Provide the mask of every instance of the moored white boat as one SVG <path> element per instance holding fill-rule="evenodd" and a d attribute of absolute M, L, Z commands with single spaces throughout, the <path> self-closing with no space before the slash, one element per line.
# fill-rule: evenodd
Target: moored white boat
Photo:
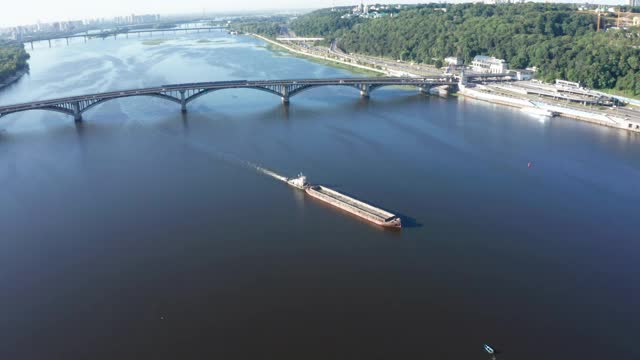
<path fill-rule="evenodd" d="M 520 109 L 522 110 L 521 111 L 525 112 L 531 115 L 542 116 L 549 117 L 553 117 L 557 115 L 558 114 L 554 112 L 549 110 L 537 107 L 524 107 Z"/>

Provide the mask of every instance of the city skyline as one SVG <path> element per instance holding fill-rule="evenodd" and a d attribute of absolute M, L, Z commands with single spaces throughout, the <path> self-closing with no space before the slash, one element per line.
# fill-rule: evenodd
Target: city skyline
<path fill-rule="evenodd" d="M 165 0 L 139 0 L 134 3 L 124 0 L 99 1 L 89 2 L 82 0 L 61 0 L 54 2 L 37 0 L 14 4 L 0 12 L 0 28 L 50 22 L 78 20 L 101 18 L 110 18 L 135 14 L 156 14 L 169 15 L 205 12 L 209 14 L 234 11 L 241 12 L 267 10 L 284 10 L 324 8 L 334 6 L 348 6 L 358 4 L 360 0 L 310 0 L 302 3 L 296 0 L 273 0 L 268 2 L 256 0 L 238 0 L 231 3 L 208 2 L 201 0 L 184 0 L 180 2 Z M 381 3 L 388 4 L 411 4 L 432 2 L 436 1 L 399 0 L 371 1 L 364 1 L 369 4 Z M 627 4 L 628 0 L 624 1 L 608 0 L 595 3 L 623 5 Z M 581 3 L 584 1 L 562 1 L 566 2 Z M 463 1 L 447 1 L 453 3 Z"/>

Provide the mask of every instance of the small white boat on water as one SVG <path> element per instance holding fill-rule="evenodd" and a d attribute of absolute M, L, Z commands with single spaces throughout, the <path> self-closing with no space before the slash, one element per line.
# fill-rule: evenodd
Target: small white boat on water
<path fill-rule="evenodd" d="M 558 113 L 549 110 L 537 107 L 524 107 L 520 109 L 520 110 L 528 114 L 536 116 L 553 117 L 559 114 L 556 114 Z"/>

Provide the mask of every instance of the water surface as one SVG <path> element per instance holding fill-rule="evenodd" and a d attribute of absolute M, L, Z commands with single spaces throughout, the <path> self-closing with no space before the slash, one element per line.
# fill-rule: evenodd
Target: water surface
<path fill-rule="evenodd" d="M 35 111 L 0 118 L 0 256 L 1 358 L 175 359 L 180 358 L 378 359 L 407 358 L 482 359 L 482 343 L 489 342 L 510 359 L 628 359 L 640 357 L 636 344 L 638 331 L 638 203 L 640 192 L 640 136 L 563 118 L 542 120 L 511 109 L 455 97 L 444 99 L 397 88 L 375 90 L 370 100 L 360 99 L 355 89 L 332 87 L 309 90 L 293 98 L 288 108 L 270 94 L 245 89 L 213 92 L 189 104 L 189 114 L 181 115 L 178 105 L 153 98 L 129 98 L 108 102 L 84 114 L 85 121 L 79 125 L 63 114 Z M 259 40 L 214 33 L 168 35 L 161 45 L 144 45 L 145 37 L 66 42 L 38 43 L 31 54 L 31 74 L 0 94 L 0 104 L 169 83 L 245 79 L 315 78 L 359 75 L 268 50 Z M 290 176 L 302 171 L 315 183 L 324 184 L 402 215 L 405 228 L 400 232 L 387 232 L 333 209 L 241 164 L 247 160 Z"/>

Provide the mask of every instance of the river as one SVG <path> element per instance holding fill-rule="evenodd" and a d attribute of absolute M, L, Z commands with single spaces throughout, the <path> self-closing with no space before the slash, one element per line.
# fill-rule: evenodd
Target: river
<path fill-rule="evenodd" d="M 501 350 L 504 359 L 638 359 L 640 231 L 640 135 L 563 118 L 542 120 L 509 108 L 456 97 L 443 98 L 420 95 L 414 90 L 391 88 L 376 90 L 367 101 L 353 88 L 329 87 L 312 89 L 292 98 L 288 108 L 275 95 L 249 90 L 228 90 L 211 93 L 189 104 L 189 113 L 181 115 L 179 105 L 154 98 L 131 98 L 112 101 L 88 111 L 78 126 L 70 116 L 38 110 L 0 118 L 0 359 L 178 359 L 187 358 L 262 359 L 488 359 L 481 346 L 485 342 Z M 31 51 L 30 74 L 0 93 L 0 104 L 169 83 L 245 79 L 315 78 L 360 75 L 275 51 L 254 38 L 212 32 L 123 39 L 56 41 L 51 49 L 45 41 Z M 304 171 L 311 182 L 329 186 L 403 216 L 402 232 L 385 231 L 320 203 L 281 183 L 242 165 L 246 160 L 290 177 Z"/>

